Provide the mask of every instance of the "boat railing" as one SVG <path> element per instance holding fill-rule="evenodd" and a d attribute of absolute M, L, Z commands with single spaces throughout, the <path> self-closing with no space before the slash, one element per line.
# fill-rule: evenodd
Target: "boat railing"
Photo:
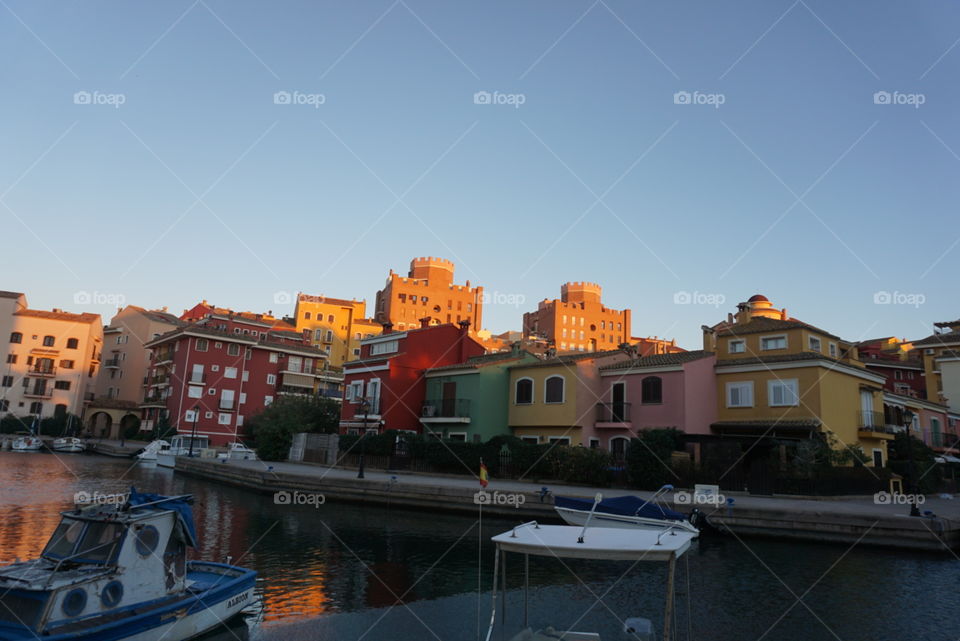
<path fill-rule="evenodd" d="M 55 564 L 43 585 L 43 589 L 48 588 L 53 579 L 57 576 L 57 572 L 59 571 L 61 566 L 65 563 L 84 556 L 92 552 L 101 548 L 106 548 L 117 545 L 120 539 L 116 539 L 91 547 L 59 559 Z M 44 556 L 48 560 L 52 561 L 54 559 Z"/>

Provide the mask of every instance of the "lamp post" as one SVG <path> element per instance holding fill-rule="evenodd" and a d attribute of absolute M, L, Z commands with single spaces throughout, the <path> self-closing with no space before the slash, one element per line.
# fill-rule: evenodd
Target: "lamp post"
<path fill-rule="evenodd" d="M 919 517 L 921 514 L 916 503 L 916 499 L 918 492 L 918 488 L 916 480 L 916 470 L 913 451 L 911 429 L 915 415 L 911 410 L 905 410 L 903 417 L 905 424 L 907 440 L 908 455 L 910 479 L 910 483 L 914 499 L 910 504 L 909 516 L 914 516 Z"/>
<path fill-rule="evenodd" d="M 364 479 L 365 449 L 365 440 L 367 429 L 367 421 L 370 408 L 369 400 L 365 399 L 361 401 L 360 408 L 363 415 L 363 425 L 360 440 L 361 448 L 357 479 Z"/>
<path fill-rule="evenodd" d="M 199 413 L 199 408 L 196 404 L 193 409 L 193 423 L 190 443 L 188 457 L 193 458 L 193 449 L 196 436 L 197 424 Z"/>

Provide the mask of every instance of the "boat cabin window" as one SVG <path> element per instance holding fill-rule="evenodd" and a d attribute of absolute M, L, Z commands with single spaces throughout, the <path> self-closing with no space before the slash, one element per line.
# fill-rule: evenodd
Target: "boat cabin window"
<path fill-rule="evenodd" d="M 0 622 L 18 625 L 25 625 L 33 630 L 45 606 L 49 593 L 42 593 L 22 592 L 18 590 L 8 590 L 0 594 Z"/>
<path fill-rule="evenodd" d="M 43 555 L 58 558 L 74 557 L 77 561 L 100 563 L 107 562 L 113 558 L 122 535 L 123 528 L 117 523 L 85 522 L 65 518 L 55 531 Z"/>
<path fill-rule="evenodd" d="M 51 537 L 43 554 L 44 556 L 61 557 L 65 557 L 72 554 L 83 530 L 84 522 L 65 518 L 60 523 Z"/>

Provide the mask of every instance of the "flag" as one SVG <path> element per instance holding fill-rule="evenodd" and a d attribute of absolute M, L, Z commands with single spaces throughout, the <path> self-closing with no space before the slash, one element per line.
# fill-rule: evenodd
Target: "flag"
<path fill-rule="evenodd" d="M 480 467 L 480 472 L 479 476 L 480 484 L 482 488 L 486 488 L 488 484 L 488 471 L 486 466 L 481 460 Z"/>

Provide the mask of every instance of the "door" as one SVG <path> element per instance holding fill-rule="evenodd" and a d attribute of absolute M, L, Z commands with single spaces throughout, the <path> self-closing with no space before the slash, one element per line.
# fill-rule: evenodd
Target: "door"
<path fill-rule="evenodd" d="M 192 366 L 192 370 L 190 382 L 199 383 L 204 382 L 204 366 L 201 364 L 195 364 Z"/>
<path fill-rule="evenodd" d="M 861 408 L 861 427 L 873 427 L 875 424 L 873 413 L 873 393 L 868 390 L 860 390 Z"/>
<path fill-rule="evenodd" d="M 442 391 L 441 416 L 446 417 L 451 417 L 456 416 L 456 382 L 444 382 L 442 386 Z"/>
<path fill-rule="evenodd" d="M 615 462 L 621 463 L 625 460 L 626 444 L 628 442 L 626 438 L 614 438 L 610 440 L 610 448 L 612 456 Z"/>
<path fill-rule="evenodd" d="M 619 382 L 612 385 L 612 396 L 611 417 L 614 422 L 624 422 L 628 420 L 626 416 L 625 397 L 625 383 Z"/>

